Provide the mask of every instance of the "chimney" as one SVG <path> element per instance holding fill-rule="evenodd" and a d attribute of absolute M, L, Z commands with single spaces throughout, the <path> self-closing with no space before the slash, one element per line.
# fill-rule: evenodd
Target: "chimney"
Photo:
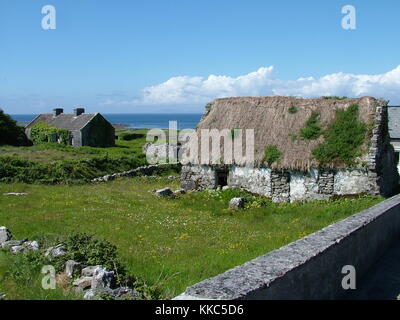
<path fill-rule="evenodd" d="M 63 108 L 57 108 L 53 109 L 53 114 L 55 117 L 63 113 Z"/>
<path fill-rule="evenodd" d="M 76 117 L 81 115 L 81 114 L 85 113 L 85 109 L 83 108 L 77 108 L 75 109 L 74 110 L 74 114 Z"/>

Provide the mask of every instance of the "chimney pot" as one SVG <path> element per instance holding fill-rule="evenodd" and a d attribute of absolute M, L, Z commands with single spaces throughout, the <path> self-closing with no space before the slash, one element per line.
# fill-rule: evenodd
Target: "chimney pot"
<path fill-rule="evenodd" d="M 64 109 L 63 111 L 63 108 L 56 108 L 54 109 L 53 110 L 53 115 L 56 116 L 57 116 L 63 113 Z"/>
<path fill-rule="evenodd" d="M 85 109 L 83 108 L 77 108 L 73 110 L 75 111 L 74 112 L 75 116 L 80 116 L 81 114 L 85 113 Z"/>

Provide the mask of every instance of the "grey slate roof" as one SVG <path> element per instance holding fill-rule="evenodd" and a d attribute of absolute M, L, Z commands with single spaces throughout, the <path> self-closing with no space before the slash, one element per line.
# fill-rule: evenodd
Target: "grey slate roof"
<path fill-rule="evenodd" d="M 63 129 L 69 130 L 71 131 L 80 130 L 86 126 L 97 114 L 89 114 L 85 113 L 78 116 L 76 116 L 73 114 L 67 114 L 63 113 L 55 117 L 53 114 L 41 114 L 28 125 L 28 127 L 32 126 L 39 122 L 44 122 L 50 125 Z"/>
<path fill-rule="evenodd" d="M 400 139 L 400 106 L 390 106 L 388 108 L 389 126 L 389 130 L 390 138 L 395 139 Z"/>

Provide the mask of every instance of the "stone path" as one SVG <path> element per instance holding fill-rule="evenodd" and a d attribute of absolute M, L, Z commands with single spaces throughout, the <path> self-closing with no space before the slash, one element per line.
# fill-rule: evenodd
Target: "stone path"
<path fill-rule="evenodd" d="M 348 293 L 344 298 L 350 300 L 393 300 L 400 299 L 400 240 L 395 244 L 394 244 L 370 270 L 364 279 L 359 280 L 357 284 L 357 289 Z"/>

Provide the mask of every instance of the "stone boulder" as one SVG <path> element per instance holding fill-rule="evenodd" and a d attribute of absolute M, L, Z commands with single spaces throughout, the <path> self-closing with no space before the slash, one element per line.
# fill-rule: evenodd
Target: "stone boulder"
<path fill-rule="evenodd" d="M 75 286 L 84 289 L 90 288 L 92 283 L 93 277 L 86 277 L 84 276 L 77 279 L 72 283 L 74 287 Z"/>
<path fill-rule="evenodd" d="M 40 247 L 39 243 L 36 241 L 27 241 L 23 243 L 23 246 L 28 250 L 38 251 Z"/>
<path fill-rule="evenodd" d="M 175 191 L 172 193 L 175 195 L 181 195 L 186 193 L 187 192 L 183 189 L 179 189 Z"/>
<path fill-rule="evenodd" d="M 50 261 L 52 258 L 56 258 L 64 255 L 68 252 L 63 244 L 59 244 L 59 245 L 52 247 L 48 248 L 45 253 L 45 256 L 50 258 Z"/>
<path fill-rule="evenodd" d="M 109 271 L 106 269 L 101 267 L 97 267 L 94 271 L 91 284 L 91 288 L 95 293 L 99 292 L 99 293 L 108 291 L 108 289 L 112 289 L 115 288 L 116 280 L 114 271 Z"/>
<path fill-rule="evenodd" d="M 10 253 L 16 254 L 24 251 L 27 249 L 23 246 L 13 246 L 14 247 L 11 247 L 10 251 L 12 252 Z"/>
<path fill-rule="evenodd" d="M 16 193 L 13 192 L 9 193 L 5 193 L 2 195 L 7 196 L 18 196 L 16 197 L 26 196 L 29 194 L 27 193 Z"/>
<path fill-rule="evenodd" d="M 136 290 L 126 287 L 120 287 L 118 288 L 113 290 L 112 295 L 115 299 L 137 299 L 141 296 L 139 294 Z"/>
<path fill-rule="evenodd" d="M 101 265 L 98 265 L 94 266 L 89 266 L 82 269 L 81 274 L 83 276 L 89 277 L 93 277 L 95 270 L 99 268 L 103 268 L 102 267 Z"/>
<path fill-rule="evenodd" d="M 2 248 L 5 249 L 10 249 L 11 247 L 18 246 L 22 246 L 25 241 L 23 240 L 8 240 L 10 241 L 3 242 L 1 245 Z"/>
<path fill-rule="evenodd" d="M 170 197 L 173 193 L 171 189 L 172 188 L 167 187 L 166 188 L 160 189 L 155 191 L 155 194 L 160 197 Z"/>
<path fill-rule="evenodd" d="M 82 267 L 83 266 L 79 263 L 73 260 L 68 260 L 65 265 L 65 273 L 68 278 L 73 278 L 74 274 L 79 273 L 81 273 Z"/>
<path fill-rule="evenodd" d="M 232 198 L 229 203 L 229 209 L 234 210 L 239 210 L 244 208 L 245 200 L 244 198 L 238 197 L 236 198 Z"/>
<path fill-rule="evenodd" d="M 4 226 L 1 226 L 0 229 L 0 244 L 2 244 L 7 241 L 11 240 L 12 236 L 11 232 Z"/>

